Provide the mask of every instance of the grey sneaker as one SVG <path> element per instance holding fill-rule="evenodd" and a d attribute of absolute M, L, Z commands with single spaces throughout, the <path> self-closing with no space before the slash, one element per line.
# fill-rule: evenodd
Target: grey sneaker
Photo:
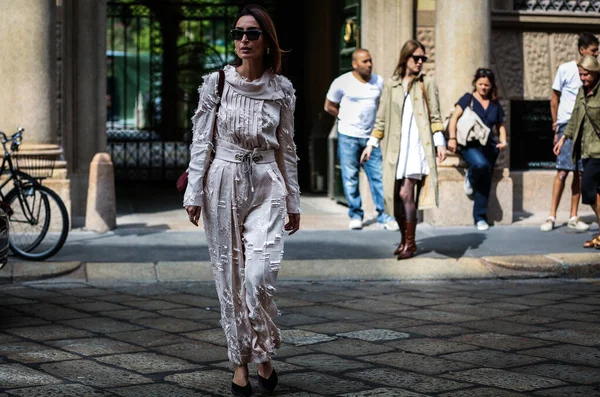
<path fill-rule="evenodd" d="M 467 196 L 472 196 L 473 194 L 473 189 L 469 180 L 469 174 L 468 169 L 465 175 L 464 185 L 464 189 L 465 193 Z"/>
<path fill-rule="evenodd" d="M 555 218 L 551 216 L 550 215 L 542 225 L 541 224 L 540 230 L 544 232 L 548 232 L 553 230 L 555 221 Z"/>
<path fill-rule="evenodd" d="M 583 232 L 589 230 L 590 226 L 579 219 L 580 218 L 576 216 L 569 218 L 568 224 L 568 228 Z"/>

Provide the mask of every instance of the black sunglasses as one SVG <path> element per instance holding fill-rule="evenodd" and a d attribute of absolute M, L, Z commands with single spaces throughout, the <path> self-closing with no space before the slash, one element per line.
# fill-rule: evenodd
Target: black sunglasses
<path fill-rule="evenodd" d="M 248 40 L 253 41 L 258 40 L 262 32 L 260 29 L 251 29 L 245 30 L 237 28 L 235 28 L 230 31 L 233 40 L 241 41 L 243 37 L 245 34 L 248 39 Z"/>
<path fill-rule="evenodd" d="M 479 68 L 476 73 L 477 76 L 494 76 L 494 74 L 492 70 L 487 68 Z"/>
<path fill-rule="evenodd" d="M 412 55 L 411 57 L 414 61 L 417 64 L 420 59 L 424 64 L 428 59 L 428 57 L 424 55 L 422 56 Z"/>

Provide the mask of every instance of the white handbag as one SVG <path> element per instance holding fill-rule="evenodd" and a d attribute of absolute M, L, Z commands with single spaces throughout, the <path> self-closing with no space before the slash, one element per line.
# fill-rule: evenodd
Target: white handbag
<path fill-rule="evenodd" d="M 464 110 L 457 123 L 457 143 L 465 147 L 469 142 L 478 141 L 482 146 L 486 145 L 491 130 L 474 111 L 472 105 L 473 97 L 472 95 L 469 104 Z"/>

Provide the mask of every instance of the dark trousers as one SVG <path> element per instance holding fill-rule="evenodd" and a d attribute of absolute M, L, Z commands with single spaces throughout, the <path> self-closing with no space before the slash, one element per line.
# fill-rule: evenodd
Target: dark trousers
<path fill-rule="evenodd" d="M 487 214 L 493 171 L 499 152 L 494 142 L 489 142 L 486 146 L 476 143 L 470 143 L 460 149 L 460 154 L 464 160 L 468 165 L 468 177 L 473 189 L 473 196 L 474 202 L 473 213 L 474 223 L 483 220 L 487 222 Z"/>
<path fill-rule="evenodd" d="M 596 197 L 600 183 L 600 159 L 594 158 L 583 159 L 583 165 L 584 171 L 583 171 L 581 187 L 582 193 L 582 203 L 585 204 L 592 205 L 596 203 Z"/>

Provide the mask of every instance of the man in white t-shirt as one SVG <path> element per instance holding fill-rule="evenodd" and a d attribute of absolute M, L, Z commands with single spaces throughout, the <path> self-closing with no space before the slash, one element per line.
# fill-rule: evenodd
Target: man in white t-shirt
<path fill-rule="evenodd" d="M 571 140 L 567 140 L 561 149 L 556 162 L 557 173 L 554 180 L 550 215 L 540 228 L 543 231 L 550 231 L 554 229 L 557 211 L 565 185 L 565 181 L 569 172 L 573 172 L 571 207 L 570 218 L 567 224 L 569 228 L 582 232 L 589 230 L 589 225 L 581 221 L 578 216 L 578 209 L 581 193 L 581 177 L 583 169 L 582 160 L 578 159 L 575 165 L 572 160 L 572 151 L 575 145 Z M 572 113 L 578 91 L 582 84 L 580 79 L 576 60 L 559 65 L 552 87 L 551 109 L 554 137 L 554 145 L 561 138 Z M 599 50 L 599 39 L 591 33 L 584 32 L 578 37 L 578 48 L 580 56 L 589 55 L 597 57 Z"/>
<path fill-rule="evenodd" d="M 374 125 L 379 100 L 383 87 L 383 79 L 379 76 L 372 73 L 372 59 L 368 51 L 364 49 L 356 49 L 352 55 L 352 63 L 353 71 L 345 73 L 334 80 L 331 85 L 327 94 L 324 107 L 326 111 L 338 119 L 338 152 L 342 174 L 344 192 L 349 207 L 350 229 L 362 229 L 364 214 L 359 189 L 360 156 L 368 141 Z M 384 229 L 398 231 L 399 227 L 396 221 L 384 211 L 383 185 L 382 178 L 382 154 L 380 148 L 374 148 L 370 159 L 362 164 L 368 180 L 374 204 L 377 211 L 377 219 Z"/>

